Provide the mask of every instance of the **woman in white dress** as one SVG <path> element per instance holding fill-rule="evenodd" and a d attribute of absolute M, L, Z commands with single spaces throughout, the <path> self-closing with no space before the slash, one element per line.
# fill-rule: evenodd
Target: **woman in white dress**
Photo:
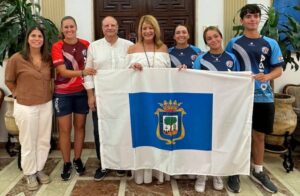
<path fill-rule="evenodd" d="M 160 36 L 160 28 L 156 19 L 156 18 L 151 15 L 145 15 L 141 17 L 139 22 L 138 33 L 138 42 L 134 45 L 129 47 L 127 56 L 126 61 L 131 68 L 141 71 L 145 68 L 170 68 L 171 64 L 168 52 L 167 46 L 161 41 Z M 134 179 L 137 184 L 148 183 L 152 183 L 152 176 L 156 176 L 158 183 L 162 183 L 166 180 L 170 180 L 170 177 L 162 172 L 156 170 L 148 169 L 143 169 L 134 171 Z"/>

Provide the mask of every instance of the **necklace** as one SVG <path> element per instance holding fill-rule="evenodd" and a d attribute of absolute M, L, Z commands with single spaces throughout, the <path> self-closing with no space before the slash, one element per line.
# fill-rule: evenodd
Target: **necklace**
<path fill-rule="evenodd" d="M 219 58 L 221 58 L 224 52 L 223 51 L 220 55 L 216 56 L 211 53 L 210 54 L 211 57 L 215 59 L 215 61 L 219 61 Z"/>
<path fill-rule="evenodd" d="M 154 55 L 152 61 L 152 66 L 150 64 L 150 62 L 146 51 L 144 45 L 144 41 L 142 46 L 143 46 L 144 53 L 146 57 L 149 69 L 151 67 L 155 67 L 154 66 L 155 62 L 155 44 L 154 47 Z"/>
<path fill-rule="evenodd" d="M 183 49 L 178 49 L 178 53 L 180 53 L 177 55 L 181 56 L 185 56 L 184 55 Z"/>
<path fill-rule="evenodd" d="M 176 45 L 175 47 L 177 50 L 179 54 L 177 55 L 181 56 L 185 56 L 184 51 L 185 53 L 185 51 L 189 46 L 189 44 L 185 44 L 183 45 Z"/>

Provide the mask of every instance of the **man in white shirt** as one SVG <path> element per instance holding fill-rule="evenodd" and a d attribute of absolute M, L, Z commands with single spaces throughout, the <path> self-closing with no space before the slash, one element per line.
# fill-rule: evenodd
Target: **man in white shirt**
<path fill-rule="evenodd" d="M 102 21 L 102 30 L 105 37 L 91 43 L 88 49 L 86 67 L 91 67 L 96 70 L 109 69 L 122 69 L 127 68 L 125 63 L 125 59 L 127 52 L 129 46 L 133 45 L 133 43 L 127 40 L 118 37 L 118 23 L 116 19 L 111 16 L 106 16 Z M 84 76 L 84 85 L 87 91 L 88 97 L 88 103 L 89 107 L 92 111 L 94 130 L 94 136 L 96 148 L 97 157 L 100 161 L 100 144 L 99 140 L 98 119 L 96 108 L 96 100 L 94 92 L 94 81 L 93 76 Z M 107 173 L 106 169 L 102 169 L 100 165 L 96 172 L 94 176 L 94 180 L 99 181 L 104 178 Z M 118 170 L 117 175 L 121 176 L 125 175 L 125 171 Z"/>

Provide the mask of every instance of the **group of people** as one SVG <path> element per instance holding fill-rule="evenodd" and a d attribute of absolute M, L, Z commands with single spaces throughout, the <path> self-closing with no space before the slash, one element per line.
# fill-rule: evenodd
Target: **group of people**
<path fill-rule="evenodd" d="M 182 71 L 186 69 L 197 69 L 215 71 L 252 71 L 255 82 L 252 141 L 252 162 L 251 179 L 260 184 L 269 192 L 276 193 L 277 189 L 263 170 L 264 144 L 265 134 L 272 132 L 274 116 L 274 107 L 272 90 L 269 81 L 281 75 L 284 62 L 278 44 L 274 40 L 259 34 L 258 27 L 261 17 L 261 9 L 255 4 L 247 4 L 240 10 L 240 20 L 244 27 L 244 34 L 234 38 L 228 43 L 225 51 L 222 46 L 222 34 L 218 28 L 211 26 L 205 29 L 203 36 L 204 43 L 209 47 L 209 51 L 203 52 L 198 48 L 188 43 L 189 35 L 187 27 L 182 24 L 176 27 L 174 33 L 175 46 L 168 49 L 161 39 L 159 25 L 155 17 L 151 15 L 145 15 L 141 17 L 138 28 L 138 39 L 136 44 L 118 37 L 118 22 L 114 17 L 108 16 L 103 19 L 102 24 L 103 38 L 91 43 L 76 36 L 77 26 L 75 19 L 68 15 L 61 20 L 61 40 L 53 45 L 51 55 L 48 54 L 44 31 L 41 27 L 35 26 L 28 30 L 23 50 L 12 56 L 7 63 L 5 74 L 5 83 L 11 91 L 15 100 L 14 116 L 20 131 L 21 155 L 21 163 L 29 191 L 38 189 L 39 183 L 50 183 L 50 178 L 43 171 L 50 147 L 51 121 L 53 109 L 58 122 L 59 132 L 59 143 L 64 163 L 61 175 L 62 180 L 70 180 L 73 166 L 78 175 L 83 175 L 85 171 L 81 156 L 85 135 L 85 128 L 86 116 L 91 109 L 94 128 L 94 134 L 97 158 L 100 164 L 100 142 L 98 126 L 98 119 L 93 77 L 97 71 L 105 69 L 124 69 L 131 68 L 138 71 L 149 68 L 168 68 L 175 67 Z M 152 183 L 152 176 L 156 177 L 159 183 L 169 180 L 170 176 L 159 171 L 147 169 L 133 171 L 134 180 L 137 184 Z M 228 176 L 227 185 L 229 190 L 236 193 L 240 191 L 240 183 L 239 176 Z M 196 192 L 204 192 L 207 176 L 197 176 L 195 186 Z M 99 164 L 94 176 L 95 181 L 103 179 L 108 171 Z M 215 189 L 222 190 L 224 186 L 221 176 L 213 176 L 213 184 Z M 71 144 L 71 132 L 74 127 L 74 158 L 72 162 L 70 158 Z M 51 83 L 51 71 L 53 67 L 55 71 L 55 84 L 53 90 Z M 116 174 L 123 177 L 127 171 L 117 170 Z"/>

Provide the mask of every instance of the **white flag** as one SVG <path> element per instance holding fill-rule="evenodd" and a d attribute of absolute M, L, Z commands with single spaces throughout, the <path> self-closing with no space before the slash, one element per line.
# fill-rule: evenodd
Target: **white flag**
<path fill-rule="evenodd" d="M 221 176 L 241 174 L 249 176 L 250 166 L 251 134 L 251 129 L 254 87 L 250 72 L 218 72 L 194 70 L 158 69 L 152 68 L 141 71 L 127 70 L 101 70 L 95 77 L 95 89 L 99 122 L 102 168 L 131 170 L 142 169 L 155 169 L 171 175 L 180 174 L 191 174 Z"/>

